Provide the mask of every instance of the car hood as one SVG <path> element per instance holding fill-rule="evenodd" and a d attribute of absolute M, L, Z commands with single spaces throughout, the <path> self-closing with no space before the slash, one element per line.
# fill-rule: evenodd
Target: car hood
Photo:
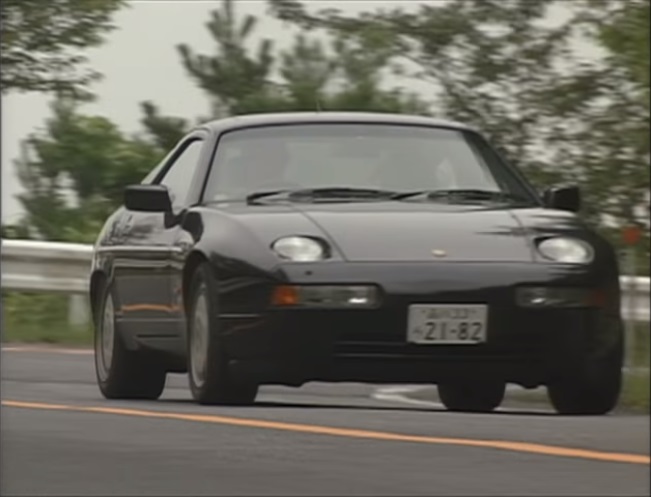
<path fill-rule="evenodd" d="M 347 260 L 363 262 L 390 261 L 429 261 L 435 259 L 450 261 L 532 261 L 532 249 L 527 236 L 518 220 L 509 210 L 469 207 L 408 204 L 381 209 L 377 204 L 374 208 L 334 209 L 305 208 L 303 212 L 326 233 Z"/>
<path fill-rule="evenodd" d="M 282 236 L 297 235 L 321 236 L 329 242 L 340 257 L 351 262 L 414 261 L 487 262 L 530 262 L 534 260 L 532 239 L 513 210 L 480 206 L 459 206 L 443 204 L 408 202 L 360 202 L 358 203 L 272 204 L 260 206 L 234 206 L 223 208 L 234 218 L 266 245 Z"/>

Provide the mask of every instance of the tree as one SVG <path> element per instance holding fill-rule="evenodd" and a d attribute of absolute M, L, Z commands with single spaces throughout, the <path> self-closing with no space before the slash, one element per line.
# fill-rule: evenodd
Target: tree
<path fill-rule="evenodd" d="M 621 76 L 613 87 L 617 88 L 619 97 L 608 110 L 608 114 L 615 114 L 622 119 L 618 122 L 611 121 L 612 127 L 611 132 L 619 136 L 627 142 L 626 148 L 629 152 L 629 162 L 635 165 L 632 179 L 640 186 L 633 200 L 639 205 L 644 205 L 643 216 L 633 212 L 630 206 L 627 213 L 629 221 L 642 217 L 648 222 L 649 212 L 649 133 L 650 85 L 649 75 L 650 67 L 650 0 L 632 0 L 628 2 L 616 4 L 612 17 L 599 28 L 597 35 L 602 44 L 609 52 L 608 62 L 611 68 L 620 69 L 621 73 L 613 70 L 613 74 Z M 623 130 L 622 122 L 628 123 Z"/>
<path fill-rule="evenodd" d="M 650 0 L 631 0 L 620 3 L 609 22 L 602 26 L 599 34 L 602 44 L 608 48 L 611 54 L 614 65 L 621 67 L 627 72 L 629 79 L 639 85 L 646 93 L 648 106 L 650 59 Z"/>
<path fill-rule="evenodd" d="M 296 0 L 269 0 L 271 13 L 281 20 L 309 29 L 325 29 L 332 37 L 353 36 L 373 28 L 388 33 L 395 47 L 390 63 L 407 67 L 406 85 L 413 79 L 430 82 L 433 104 L 437 114 L 472 124 L 490 135 L 514 163 L 524 169 L 540 188 L 559 182 L 572 181 L 584 186 L 586 201 L 585 218 L 598 225 L 604 222 L 604 213 L 619 222 L 627 222 L 648 188 L 648 112 L 636 106 L 638 92 L 632 82 L 638 81 L 638 88 L 644 86 L 643 74 L 648 78 L 648 56 L 642 64 L 643 50 L 639 49 L 640 42 L 648 33 L 648 1 L 619 2 L 585 1 L 576 15 L 557 25 L 546 22 L 550 10 L 566 2 L 518 0 L 452 0 L 407 11 L 399 8 L 346 16 L 336 9 L 311 12 Z M 608 46 L 625 50 L 600 62 L 582 60 L 571 48 L 571 41 L 578 33 L 579 20 L 599 27 L 599 38 Z M 627 21 L 636 18 L 636 29 L 625 35 Z M 600 14 L 605 6 L 612 15 Z"/>
<path fill-rule="evenodd" d="M 327 109 L 356 110 L 388 110 L 398 112 L 426 112 L 427 106 L 412 95 L 395 90 L 388 90 L 381 87 L 383 73 L 390 53 L 388 40 L 372 28 L 357 37 L 340 36 L 328 46 L 304 33 L 297 34 L 292 47 L 277 53 L 271 40 L 263 39 L 252 49 L 248 46 L 257 26 L 257 18 L 249 14 L 241 19 L 236 15 L 234 0 L 223 0 L 220 8 L 212 12 L 206 27 L 215 41 L 216 51 L 211 54 L 198 54 L 186 44 L 179 44 L 177 48 L 182 63 L 188 74 L 211 99 L 211 115 L 198 120 L 250 113 Z M 169 122 L 178 118 L 163 118 L 151 104 L 147 112 Z"/>
<path fill-rule="evenodd" d="M 52 107 L 54 116 L 47 122 L 46 132 L 39 136 L 32 136 L 28 142 L 29 157 L 18 162 L 18 175 L 25 192 L 18 197 L 25 210 L 23 225 L 30 227 L 39 237 L 55 241 L 93 241 L 106 217 L 122 203 L 123 190 L 126 185 L 140 181 L 162 157 L 162 150 L 141 137 L 125 137 L 115 125 L 103 117 L 83 115 L 79 113 L 79 104 L 71 99 L 57 99 Z"/>
<path fill-rule="evenodd" d="M 268 80 L 274 61 L 272 40 L 263 39 L 259 44 L 255 55 L 250 55 L 245 45 L 257 26 L 257 18 L 251 15 L 246 16 L 241 22 L 237 19 L 233 0 L 224 0 L 220 8 L 213 11 L 206 26 L 217 46 L 216 54 L 212 55 L 197 55 L 187 44 L 181 44 L 177 47 L 184 67 L 191 78 L 196 82 L 197 86 L 212 96 L 213 106 L 212 112 L 214 117 L 237 114 L 242 107 L 246 108 L 248 102 L 253 101 L 260 105 L 267 104 L 272 105 L 274 88 Z"/>
<path fill-rule="evenodd" d="M 113 29 L 111 18 L 116 11 L 126 5 L 125 0 L 1 0 L 0 5 L 1 35 L 0 39 L 1 89 L 3 94 L 13 91 L 51 91 L 80 93 L 87 84 L 99 77 L 96 72 L 82 68 L 86 60 L 82 50 L 100 45 L 104 39 L 104 35 Z"/>
<path fill-rule="evenodd" d="M 650 5 L 648 0 L 630 0 L 626 2 L 607 0 L 590 0 L 577 5 L 578 19 L 582 27 L 587 27 L 587 34 L 606 51 L 604 62 L 607 69 L 602 80 L 608 91 L 607 98 L 589 121 L 582 138 L 584 145 L 582 154 L 592 171 L 591 178 L 594 182 L 591 189 L 594 194 L 602 194 L 594 203 L 613 215 L 620 225 L 637 225 L 643 228 L 638 264 L 648 275 L 649 265 L 649 190 L 650 186 L 649 111 L 649 51 Z M 610 229 L 614 241 L 619 241 L 621 229 Z M 609 194 L 614 190 L 618 191 L 616 195 Z"/>
<path fill-rule="evenodd" d="M 157 106 L 153 102 L 147 101 L 140 104 L 143 112 L 143 117 L 141 123 L 157 147 L 163 151 L 170 151 L 178 142 L 189 130 L 189 122 L 185 119 L 176 117 L 162 116 Z"/>
<path fill-rule="evenodd" d="M 626 79 L 637 86 L 644 93 L 647 109 L 649 105 L 650 35 L 650 0 L 628 0 L 624 3 L 620 0 L 583 0 L 575 3 L 574 8 L 578 13 L 576 17 L 577 23 L 586 28 L 586 33 L 608 51 L 607 58 L 610 67 L 623 72 Z"/>

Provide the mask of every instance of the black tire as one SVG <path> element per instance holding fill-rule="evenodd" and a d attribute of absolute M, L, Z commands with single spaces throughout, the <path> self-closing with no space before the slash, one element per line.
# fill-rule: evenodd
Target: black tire
<path fill-rule="evenodd" d="M 561 376 L 547 386 L 549 400 L 554 408 L 559 414 L 570 415 L 605 415 L 616 407 L 622 389 L 622 371 L 624 358 L 622 341 L 607 354 L 601 358 L 587 357 L 576 362 L 581 366 Z"/>
<path fill-rule="evenodd" d="M 165 387 L 167 372 L 156 360 L 153 355 L 142 352 L 129 351 L 125 346 L 119 327 L 115 321 L 115 312 L 113 306 L 115 300 L 112 285 L 105 285 L 99 295 L 94 320 L 95 327 L 94 340 L 95 369 L 98 386 L 103 396 L 108 399 L 129 399 L 154 400 L 159 398 Z M 112 322 L 113 330 L 112 346 L 102 347 L 102 341 L 106 336 L 107 318 Z M 110 357 L 106 357 L 107 350 L 112 350 Z"/>
<path fill-rule="evenodd" d="M 465 412 L 484 413 L 491 412 L 499 406 L 504 398 L 506 385 L 501 381 L 463 380 L 465 381 L 447 382 L 438 383 L 438 389 L 439 397 L 444 406 L 450 411 Z"/>
<path fill-rule="evenodd" d="M 193 398 L 197 403 L 207 405 L 248 405 L 254 402 L 259 386 L 234 377 L 228 366 L 229 359 L 222 344 L 219 326 L 218 298 L 217 283 L 213 275 L 211 266 L 207 263 L 203 263 L 196 269 L 190 286 L 187 319 L 187 348 L 189 385 Z"/>

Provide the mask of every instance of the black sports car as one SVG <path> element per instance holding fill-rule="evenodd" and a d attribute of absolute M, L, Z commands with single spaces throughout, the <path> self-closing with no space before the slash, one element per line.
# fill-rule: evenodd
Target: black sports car
<path fill-rule="evenodd" d="M 252 403 L 261 384 L 301 385 L 310 381 L 340 381 L 437 384 L 441 400 L 450 410 L 489 411 L 501 404 L 507 382 L 531 388 L 546 384 L 552 403 L 560 413 L 606 413 L 615 406 L 620 392 L 623 346 L 618 267 L 613 247 L 578 220 L 579 192 L 574 186 L 551 189 L 540 197 L 518 170 L 506 162 L 479 132 L 457 123 L 403 115 L 325 112 L 252 115 L 213 121 L 190 132 L 140 184 L 127 187 L 124 204 L 107 221 L 96 243 L 89 288 L 96 328 L 95 362 L 99 386 L 105 398 L 159 398 L 168 372 L 188 372 L 192 396 L 199 403 Z"/>

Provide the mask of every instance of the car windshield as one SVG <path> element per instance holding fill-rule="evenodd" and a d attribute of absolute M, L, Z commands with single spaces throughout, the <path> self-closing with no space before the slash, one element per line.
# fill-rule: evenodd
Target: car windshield
<path fill-rule="evenodd" d="M 298 190 L 322 190 L 321 195 L 305 196 L 284 195 L 285 199 L 318 199 L 334 197 L 353 202 L 359 189 L 358 201 L 367 200 L 373 197 L 369 192 L 378 191 L 377 199 L 387 199 L 390 193 L 406 194 L 404 200 L 432 201 L 435 197 L 424 195 L 409 196 L 408 192 L 451 190 L 469 190 L 502 193 L 506 195 L 484 196 L 483 200 L 517 198 L 534 201 L 518 178 L 512 174 L 487 144 L 475 134 L 455 129 L 424 126 L 377 124 L 327 124 L 276 125 L 236 130 L 224 134 L 219 142 L 204 197 L 205 202 L 244 199 L 253 195 L 270 201 L 278 196 L 272 193 L 285 194 Z"/>

